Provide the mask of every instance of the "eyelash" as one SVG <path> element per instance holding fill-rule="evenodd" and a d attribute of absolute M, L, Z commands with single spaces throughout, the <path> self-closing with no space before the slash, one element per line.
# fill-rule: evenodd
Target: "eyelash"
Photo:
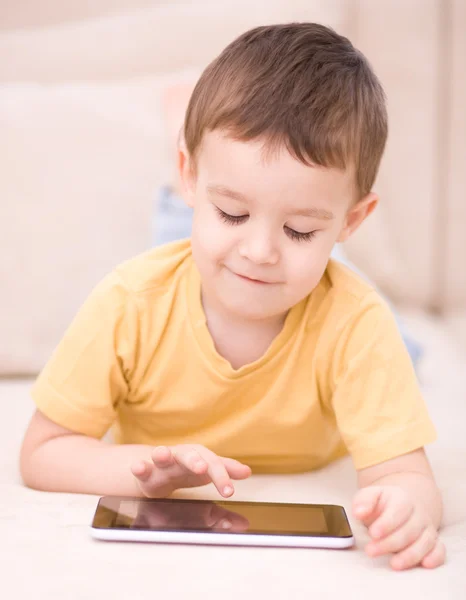
<path fill-rule="evenodd" d="M 226 213 L 216 206 L 215 208 L 218 214 L 223 221 L 231 225 L 239 225 L 243 223 L 248 216 L 247 215 L 237 216 L 230 215 Z M 287 231 L 287 235 L 293 240 L 299 242 L 310 241 L 317 233 L 314 231 L 303 233 L 298 232 L 285 226 L 285 230 Z"/>

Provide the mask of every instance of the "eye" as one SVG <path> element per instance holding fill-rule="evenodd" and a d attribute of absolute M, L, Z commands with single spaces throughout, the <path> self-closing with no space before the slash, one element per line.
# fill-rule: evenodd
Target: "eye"
<path fill-rule="evenodd" d="M 312 231 L 304 233 L 301 233 L 289 228 L 285 226 L 284 228 L 287 234 L 290 238 L 291 239 L 298 242 L 302 242 L 311 241 L 314 236 L 316 235 L 316 231 Z"/>
<path fill-rule="evenodd" d="M 214 205 L 217 212 L 221 219 L 225 222 L 229 224 L 236 225 L 243 223 L 248 217 L 248 215 L 234 216 L 227 213 L 226 213 L 216 206 Z"/>
<path fill-rule="evenodd" d="M 225 222 L 231 225 L 237 225 L 241 224 L 246 221 L 249 215 L 238 215 L 240 216 L 231 215 L 223 211 L 218 207 L 214 205 L 214 207 L 220 218 Z M 303 233 L 298 232 L 290 228 L 285 226 L 284 228 L 288 236 L 293 240 L 299 242 L 303 242 L 310 241 L 316 235 L 316 231 L 314 231 Z"/>

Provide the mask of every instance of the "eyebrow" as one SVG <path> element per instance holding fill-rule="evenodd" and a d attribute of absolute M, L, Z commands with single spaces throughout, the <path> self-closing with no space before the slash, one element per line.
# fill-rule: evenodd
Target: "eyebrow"
<path fill-rule="evenodd" d="M 207 185 L 207 192 L 225 196 L 246 203 L 248 202 L 248 198 L 243 194 L 239 192 L 222 185 L 214 184 Z M 326 210 L 313 207 L 299 210 L 293 212 L 294 215 L 317 218 L 324 220 L 331 220 L 335 218 L 335 215 L 331 212 Z"/>

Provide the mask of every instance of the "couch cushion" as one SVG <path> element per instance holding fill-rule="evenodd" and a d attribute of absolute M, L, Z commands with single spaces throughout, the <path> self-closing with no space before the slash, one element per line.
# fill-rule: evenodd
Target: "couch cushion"
<path fill-rule="evenodd" d="M 0 256 L 0 278 L 4 287 L 0 325 L 0 338 L 8 342 L 0 345 L 0 373 L 35 373 L 43 366 L 77 310 L 97 282 L 118 263 L 146 249 L 151 245 L 150 226 L 153 190 L 165 180 L 169 166 L 166 161 L 164 124 L 159 117 L 159 80 L 153 77 L 105 84 L 94 84 L 45 86 L 32 84 L 5 84 L 0 91 L 0 159 L 5 176 L 0 179 L 0 196 L 2 200 L 2 217 L 0 224 L 1 248 L 9 248 Z"/>
<path fill-rule="evenodd" d="M 445 43 L 444 58 L 451 63 L 445 73 L 443 105 L 447 113 L 447 125 L 442 131 L 444 136 L 442 141 L 446 144 L 442 148 L 444 159 L 442 177 L 439 183 L 441 198 L 439 209 L 439 217 L 444 222 L 445 253 L 439 257 L 438 272 L 438 283 L 443 292 L 439 303 L 442 308 L 454 311 L 466 311 L 466 270 L 464 262 L 466 255 L 466 131 L 466 80 L 465 76 L 466 38 L 466 2 L 462 0 L 452 0 L 448 24 L 451 29 L 447 33 Z M 466 342 L 466 328 L 463 328 L 465 344 Z"/>
<path fill-rule="evenodd" d="M 426 308 L 437 304 L 438 291 L 435 266 L 438 253 L 442 252 L 442 238 L 438 234 L 437 179 L 441 162 L 437 147 L 439 122 L 438 99 L 441 66 L 437 59 L 441 29 L 437 3 L 433 0 L 411 0 L 403 3 L 390 0 L 360 0 L 357 15 L 357 34 L 354 40 L 371 62 L 387 93 L 389 118 L 389 136 L 379 175 L 374 190 L 380 194 L 380 205 L 347 244 L 349 257 L 361 267 L 395 300 Z"/>
<path fill-rule="evenodd" d="M 36 0 L 23 0 L 19 2 L 0 3 L 0 31 L 5 30 L 31 29 L 61 24 L 83 19 L 99 18 L 111 14 L 132 11 L 139 8 L 146 8 L 157 3 L 157 0 L 95 0 L 91 1 L 75 0 Z M 178 0 L 169 0 L 172 4 Z"/>
<path fill-rule="evenodd" d="M 332 0 L 324 3 L 317 0 L 256 0 L 252 2 L 241 0 L 222 2 L 163 2 L 123 11 L 125 4 L 120 0 L 121 12 L 105 10 L 106 0 L 100 18 L 96 8 L 91 8 L 88 17 L 57 24 L 51 17 L 52 24 L 35 29 L 6 30 L 0 33 L 0 81 L 40 81 L 53 82 L 78 79 L 82 80 L 123 78 L 144 74 L 170 71 L 191 66 L 205 65 L 239 34 L 254 26 L 278 22 L 306 20 L 322 22 L 348 34 L 350 7 L 344 0 Z M 84 11 L 75 9 L 75 17 L 83 16 Z M 61 8 L 58 13 L 67 14 Z"/>

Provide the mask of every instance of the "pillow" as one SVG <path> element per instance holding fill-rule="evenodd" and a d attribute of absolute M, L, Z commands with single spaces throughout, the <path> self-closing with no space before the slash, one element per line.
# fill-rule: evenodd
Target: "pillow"
<path fill-rule="evenodd" d="M 179 239 L 190 237 L 192 225 L 192 209 L 188 207 L 181 197 L 176 194 L 170 186 L 163 186 L 156 194 L 152 226 L 153 245 L 158 246 Z M 410 355 L 414 367 L 416 367 L 422 355 L 422 349 L 420 344 L 410 333 L 405 326 L 401 317 L 387 298 L 377 290 L 388 304 L 390 306 L 396 320 L 405 345 Z M 363 278 L 376 289 L 375 284 L 347 258 L 341 244 L 336 244 L 331 254 L 332 258 L 336 259 L 355 272 Z"/>
<path fill-rule="evenodd" d="M 2 289 L 2 311 L 9 318 L 0 318 L 0 339 L 9 341 L 0 345 L 0 375 L 35 375 L 40 371 L 53 351 L 79 307 L 94 286 L 116 265 L 146 249 L 151 242 L 147 225 L 152 212 L 151 191 L 165 182 L 173 161 L 166 155 L 165 124 L 161 109 L 161 93 L 171 79 L 163 75 L 100 83 L 92 81 L 54 85 L 41 85 L 31 82 L 0 85 L 0 196 L 1 200 L 0 243 L 4 250 L 0 256 L 0 278 Z"/>

